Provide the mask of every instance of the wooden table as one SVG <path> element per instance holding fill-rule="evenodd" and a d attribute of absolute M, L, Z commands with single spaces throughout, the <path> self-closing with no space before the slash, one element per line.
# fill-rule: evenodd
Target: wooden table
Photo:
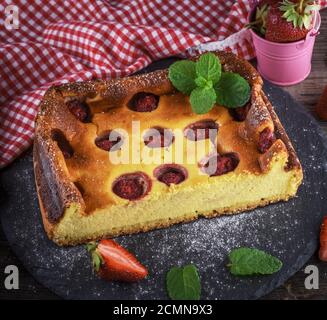
<path fill-rule="evenodd" d="M 1 229 L 0 230 L 0 299 L 59 299 L 56 295 L 51 292 L 35 281 L 24 268 L 20 262 L 13 253 L 10 248 Z M 313 113 L 313 108 L 317 101 L 323 89 L 327 84 L 327 10 L 323 10 L 322 15 L 322 23 L 321 32 L 317 40 L 314 51 L 312 69 L 310 76 L 300 84 L 285 89 L 291 93 L 296 99 L 307 107 L 309 112 Z M 307 290 L 304 286 L 304 282 L 306 275 L 304 271 L 305 266 L 292 277 L 282 286 L 281 286 L 262 299 L 327 299 L 327 264 L 319 261 L 316 253 L 308 262 L 306 265 L 314 265 L 318 267 L 320 275 L 319 290 Z M 3 270 L 6 266 L 12 264 L 18 266 L 20 273 L 20 289 L 11 291 L 5 290 L 3 286 L 4 276 Z M 320 122 L 322 127 L 327 131 L 327 122 Z"/>

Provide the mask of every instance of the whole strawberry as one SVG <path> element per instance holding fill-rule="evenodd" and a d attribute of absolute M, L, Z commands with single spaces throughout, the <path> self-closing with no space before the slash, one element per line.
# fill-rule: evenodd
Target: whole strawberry
<path fill-rule="evenodd" d="M 266 31 L 266 27 L 267 17 L 270 7 L 278 3 L 280 1 L 278 0 L 263 0 L 259 1 L 256 7 L 255 17 L 254 15 L 253 20 L 253 21 L 246 25 L 247 28 L 251 28 L 259 33 L 263 36 L 265 35 Z"/>
<path fill-rule="evenodd" d="M 292 42 L 304 39 L 306 35 L 312 27 L 313 17 L 314 11 L 319 10 L 319 5 L 316 5 L 313 0 L 302 0 L 298 1 L 294 0 L 284 0 L 280 2 L 272 0 L 261 0 L 257 7 L 255 16 L 252 22 L 246 25 L 256 31 L 269 41 L 282 43 L 287 42 Z"/>
<path fill-rule="evenodd" d="M 293 1 L 285 0 L 280 4 L 276 4 L 272 5 L 267 15 L 265 38 L 270 41 L 282 43 L 285 42 L 292 42 L 304 39 L 307 34 L 312 27 L 313 15 L 313 11 L 317 10 L 320 7 L 316 5 L 310 0 Z"/>

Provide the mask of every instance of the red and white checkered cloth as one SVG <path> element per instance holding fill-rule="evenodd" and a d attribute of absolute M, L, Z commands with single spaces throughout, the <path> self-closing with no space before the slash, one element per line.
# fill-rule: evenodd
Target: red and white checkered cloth
<path fill-rule="evenodd" d="M 115 1 L 105 0 L 2 0 L 0 6 L 0 168 L 6 166 L 32 143 L 34 128 L 34 120 L 38 110 L 38 106 L 45 92 L 50 86 L 72 81 L 79 81 L 97 78 L 106 79 L 125 76 L 143 68 L 155 60 L 174 55 L 183 55 L 192 54 L 186 50 L 211 41 L 219 41 L 220 47 L 230 50 L 247 59 L 254 57 L 254 51 L 248 37 L 241 35 L 232 42 L 230 36 L 240 31 L 244 25 L 253 0 L 226 1 L 222 0 L 119 0 Z M 19 24 L 17 29 L 8 30 L 5 25 L 6 9 L 10 5 L 17 5 Z M 327 5 L 327 0 L 321 0 L 322 7 Z"/>

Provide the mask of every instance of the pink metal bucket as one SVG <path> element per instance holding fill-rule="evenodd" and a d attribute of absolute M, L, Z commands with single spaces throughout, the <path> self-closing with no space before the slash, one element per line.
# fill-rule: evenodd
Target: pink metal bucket
<path fill-rule="evenodd" d="M 258 35 L 254 31 L 250 30 L 252 37 L 256 53 L 258 65 L 257 66 L 258 70 L 263 77 L 273 83 L 282 86 L 287 86 L 296 84 L 302 81 L 310 74 L 312 53 L 315 41 L 321 22 L 321 18 L 318 11 L 315 15 L 314 28 L 309 32 L 304 40 L 290 43 L 277 43 L 266 40 Z M 253 16 L 251 13 L 249 17 Z"/>

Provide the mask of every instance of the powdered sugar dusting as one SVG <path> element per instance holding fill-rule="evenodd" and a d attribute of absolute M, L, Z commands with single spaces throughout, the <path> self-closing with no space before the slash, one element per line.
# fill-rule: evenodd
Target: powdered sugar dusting
<path fill-rule="evenodd" d="M 327 149 L 316 124 L 281 90 L 270 87 L 266 88 L 278 114 L 297 151 L 304 170 L 304 182 L 299 191 L 298 196 L 286 203 L 280 203 L 260 208 L 248 213 L 211 219 L 201 219 L 192 223 L 185 224 L 141 234 L 120 237 L 116 240 L 136 255 L 142 263 L 148 267 L 150 274 L 147 280 L 134 284 L 109 283 L 99 279 L 93 274 L 88 254 L 83 246 L 60 248 L 48 240 L 43 230 L 35 192 L 31 154 L 24 158 L 3 174 L 4 187 L 8 192 L 8 203 L 2 210 L 2 223 L 7 236 L 16 253 L 36 279 L 65 298 L 130 299 L 150 299 L 167 298 L 165 290 L 165 274 L 173 266 L 193 263 L 197 265 L 201 278 L 203 299 L 242 299 L 259 297 L 283 282 L 303 264 L 315 250 L 321 216 L 327 212 Z M 280 258 L 284 263 L 283 269 L 278 274 L 266 277 L 237 278 L 230 275 L 226 267 L 228 253 L 233 247 L 248 246 L 263 249 Z"/>

